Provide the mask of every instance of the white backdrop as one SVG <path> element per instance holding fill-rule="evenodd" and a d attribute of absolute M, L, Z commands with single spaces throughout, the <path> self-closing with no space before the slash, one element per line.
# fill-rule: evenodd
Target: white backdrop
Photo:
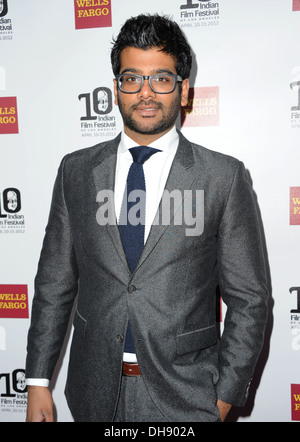
<path fill-rule="evenodd" d="M 228 419 L 240 422 L 275 421 L 300 421 L 300 204 L 300 117 L 300 2 L 296 0 L 222 0 L 218 2 L 199 0 L 156 0 L 147 3 L 136 0 L 75 0 L 80 9 L 74 7 L 74 0 L 4 0 L 3 7 L 0 0 L 0 422 L 24 421 L 26 405 L 23 372 L 25 364 L 27 332 L 30 320 L 26 312 L 27 303 L 30 310 L 33 293 L 33 284 L 49 209 L 53 185 L 60 159 L 67 153 L 114 137 L 122 128 L 121 118 L 110 97 L 113 87 L 110 59 L 111 40 L 128 17 L 144 12 L 169 14 L 183 27 L 197 59 L 191 79 L 194 90 L 194 101 L 181 130 L 191 141 L 236 157 L 243 161 L 250 174 L 260 209 L 265 238 L 271 294 L 269 318 L 264 349 L 258 365 L 247 405 L 244 409 L 234 409 Z M 68 345 L 53 384 L 58 421 L 72 421 L 63 393 L 68 359 Z M 90 23 L 84 17 L 92 8 L 99 23 Z M 82 14 L 81 24 L 91 28 L 75 29 L 75 16 Z M 111 11 L 112 26 L 105 22 Z"/>

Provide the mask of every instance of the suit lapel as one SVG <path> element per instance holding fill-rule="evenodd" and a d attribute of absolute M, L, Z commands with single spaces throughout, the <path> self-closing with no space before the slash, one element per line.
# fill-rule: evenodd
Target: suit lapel
<path fill-rule="evenodd" d="M 115 181 L 115 176 L 117 156 L 118 147 L 120 140 L 120 134 L 117 138 L 108 143 L 101 151 L 98 157 L 98 164 L 92 170 L 94 184 L 95 186 L 97 196 L 100 191 L 109 190 L 113 196 Z M 117 223 L 117 218 L 115 213 L 114 198 L 110 198 L 108 202 L 110 204 L 109 209 L 114 215 L 114 222 L 107 224 L 104 226 L 119 256 L 123 263 L 129 271 L 127 262 L 121 240 Z"/>
<path fill-rule="evenodd" d="M 182 203 L 183 201 L 184 190 L 190 189 L 195 178 L 194 163 L 194 157 L 191 144 L 179 131 L 179 144 L 169 175 L 165 188 L 169 193 L 176 189 L 180 191 L 182 196 Z M 163 235 L 168 227 L 168 225 L 162 225 L 161 223 L 157 225 L 152 225 L 151 230 L 137 268 L 141 266 Z M 161 219 L 162 207 L 162 202 L 161 200 L 156 219 Z M 171 222 L 174 217 L 175 213 L 171 213 L 170 220 Z M 182 204 L 176 209 L 181 211 Z"/>
<path fill-rule="evenodd" d="M 168 178 L 165 189 L 170 193 L 177 188 L 183 197 L 184 191 L 190 189 L 195 178 L 194 163 L 194 157 L 191 144 L 179 131 L 179 145 Z M 120 140 L 120 134 L 117 138 L 107 143 L 98 156 L 98 163 L 92 170 L 94 184 L 97 192 L 105 190 L 114 191 L 116 164 L 118 147 Z M 130 273 L 127 262 L 126 256 L 123 248 L 117 223 L 117 219 L 114 209 L 114 200 L 110 201 L 112 205 L 111 209 L 114 214 L 114 224 L 106 224 L 107 232 L 122 262 Z M 168 226 L 159 224 L 151 226 L 151 230 L 140 259 L 137 269 L 141 266 L 163 235 Z M 162 211 L 162 200 L 158 209 L 158 218 Z M 171 222 L 175 214 L 173 212 L 170 219 Z M 181 210 L 181 205 L 178 209 Z"/>

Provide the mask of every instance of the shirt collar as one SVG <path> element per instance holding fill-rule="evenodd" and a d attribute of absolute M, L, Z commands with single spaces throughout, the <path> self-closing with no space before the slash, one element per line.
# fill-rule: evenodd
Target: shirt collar
<path fill-rule="evenodd" d="M 179 137 L 175 125 L 173 128 L 165 134 L 149 145 L 149 146 L 160 150 L 166 153 L 173 153 L 177 149 L 179 141 Z M 136 146 L 138 144 L 122 131 L 121 138 L 118 151 L 119 153 L 123 153 L 127 151 L 131 148 Z"/>

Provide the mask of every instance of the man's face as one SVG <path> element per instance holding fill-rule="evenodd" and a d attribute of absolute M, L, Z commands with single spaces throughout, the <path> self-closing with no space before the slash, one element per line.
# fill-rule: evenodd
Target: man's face
<path fill-rule="evenodd" d="M 116 80 L 114 80 L 115 84 L 115 102 L 119 107 L 124 123 L 124 127 L 125 133 L 134 139 L 139 139 L 147 137 L 147 141 L 153 141 L 167 132 L 173 127 L 181 107 L 187 104 L 189 86 L 189 82 L 186 78 L 182 84 L 182 90 L 180 94 L 178 83 L 173 93 L 167 94 L 160 94 L 154 93 L 150 87 L 148 80 L 145 80 L 144 84 L 140 92 L 133 94 L 127 94 L 118 90 Z M 170 73 L 177 74 L 176 69 L 176 63 L 172 56 L 161 52 L 157 49 L 144 50 L 130 47 L 126 47 L 121 53 L 120 62 L 120 74 L 133 73 L 141 75 L 150 75 L 166 73 Z"/>

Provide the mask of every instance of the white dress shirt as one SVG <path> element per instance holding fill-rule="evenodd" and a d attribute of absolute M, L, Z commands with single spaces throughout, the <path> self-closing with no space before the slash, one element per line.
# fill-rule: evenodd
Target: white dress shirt
<path fill-rule="evenodd" d="M 144 242 L 146 242 L 162 196 L 170 170 L 173 160 L 177 150 L 179 138 L 175 127 L 162 137 L 148 146 L 154 148 L 161 150 L 150 157 L 143 165 L 146 187 L 146 206 L 145 235 Z M 121 206 L 127 177 L 129 169 L 133 161 L 132 156 L 128 149 L 137 146 L 123 131 L 118 150 L 115 181 L 115 210 L 116 214 L 120 214 Z"/>
<path fill-rule="evenodd" d="M 179 140 L 175 125 L 170 131 L 148 146 L 154 148 L 161 150 L 149 158 L 143 165 L 146 187 L 146 207 L 145 230 L 145 235 L 144 242 L 146 242 L 162 196 L 178 146 Z M 121 140 L 118 147 L 115 180 L 115 189 L 114 193 L 115 199 L 115 210 L 116 214 L 120 214 L 121 206 L 129 169 L 133 161 L 131 153 L 128 150 L 138 145 L 122 131 Z M 31 385 L 49 387 L 49 380 L 45 379 L 26 379 L 27 385 Z M 127 362 L 137 362 L 136 355 L 129 353 L 124 353 L 123 360 Z"/>

